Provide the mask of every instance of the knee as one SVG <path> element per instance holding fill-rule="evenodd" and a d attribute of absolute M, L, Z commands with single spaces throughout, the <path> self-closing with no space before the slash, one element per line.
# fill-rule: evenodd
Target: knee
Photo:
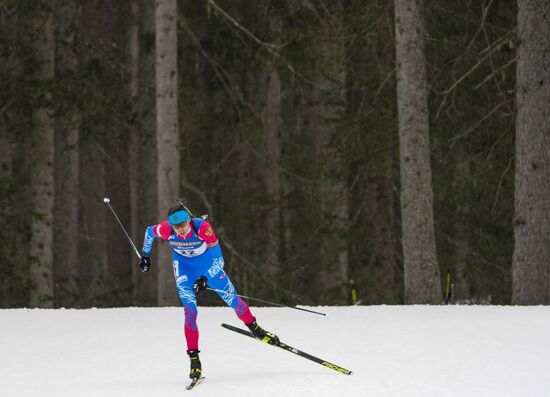
<path fill-rule="evenodd" d="M 218 292 L 218 294 L 221 298 L 229 307 L 234 308 L 237 303 L 238 303 L 237 299 L 238 297 L 236 293 L 236 291 L 233 285 L 230 280 L 226 277 L 226 284 L 222 287 L 223 292 Z"/>
<path fill-rule="evenodd" d="M 194 324 L 196 324 L 197 315 L 198 315 L 197 307 L 194 305 L 184 305 L 185 325 L 189 327 L 193 328 Z"/>
<path fill-rule="evenodd" d="M 186 286 L 178 286 L 178 294 L 181 301 L 184 307 L 189 305 L 196 306 L 196 297 L 195 293 L 190 287 Z"/>
<path fill-rule="evenodd" d="M 233 303 L 233 307 L 232 307 L 236 312 L 239 315 L 244 314 L 249 308 L 247 304 L 239 297 L 237 297 Z"/>

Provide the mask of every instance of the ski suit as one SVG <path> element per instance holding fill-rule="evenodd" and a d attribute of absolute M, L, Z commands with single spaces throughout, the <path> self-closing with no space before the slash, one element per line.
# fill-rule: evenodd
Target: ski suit
<path fill-rule="evenodd" d="M 194 218 L 190 220 L 195 224 L 185 236 L 178 235 L 167 220 L 155 225 L 147 227 L 143 246 L 143 255 L 149 258 L 153 243 L 155 238 L 161 238 L 167 241 L 172 250 L 173 271 L 180 299 L 184 308 L 185 318 L 184 329 L 188 350 L 198 350 L 199 331 L 197 325 L 197 309 L 196 296 L 193 286 L 194 281 L 205 275 L 209 287 L 223 292 L 216 292 L 229 307 L 233 308 L 237 316 L 247 325 L 255 320 L 248 306 L 240 297 L 236 296 L 236 290 L 224 270 L 224 261 L 219 242 L 210 224 L 199 218 Z"/>

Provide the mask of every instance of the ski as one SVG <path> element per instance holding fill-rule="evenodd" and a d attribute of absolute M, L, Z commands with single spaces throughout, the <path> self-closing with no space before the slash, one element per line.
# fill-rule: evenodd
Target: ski
<path fill-rule="evenodd" d="M 187 386 L 186 387 L 187 390 L 191 390 L 197 385 L 202 382 L 205 378 L 206 377 L 201 377 L 199 378 L 194 378 L 191 383 Z"/>
<path fill-rule="evenodd" d="M 278 345 L 272 345 L 278 347 L 286 351 L 294 354 L 334 370 L 343 374 L 350 375 L 353 373 L 351 371 L 339 366 L 311 355 L 300 350 L 290 346 L 280 341 Z M 267 342 L 265 342 L 254 337 L 251 332 L 242 329 L 228 324 L 222 323 L 222 327 L 240 334 L 247 336 L 265 343 L 270 344 Z"/>

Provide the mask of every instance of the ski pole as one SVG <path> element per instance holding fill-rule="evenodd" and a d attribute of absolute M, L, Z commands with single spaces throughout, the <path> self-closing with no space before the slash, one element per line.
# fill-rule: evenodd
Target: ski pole
<path fill-rule="evenodd" d="M 238 296 L 249 300 L 256 301 L 276 306 L 289 308 L 303 311 L 320 315 L 326 316 L 326 314 L 324 313 L 319 312 L 311 310 L 301 308 L 294 306 L 292 306 L 284 305 L 272 302 L 246 296 L 222 290 L 215 289 L 207 287 L 206 289 L 215 292 L 224 293 L 228 293 L 232 295 Z"/>
<path fill-rule="evenodd" d="M 121 227 L 129 241 L 134 251 L 139 259 L 141 260 L 142 257 L 135 245 L 131 239 L 123 225 L 110 204 L 110 199 L 106 196 L 103 201 L 110 209 Z"/>

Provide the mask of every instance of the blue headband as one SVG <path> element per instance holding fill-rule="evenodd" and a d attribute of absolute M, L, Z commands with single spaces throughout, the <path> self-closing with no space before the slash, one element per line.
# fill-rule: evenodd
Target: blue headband
<path fill-rule="evenodd" d="M 186 211 L 182 209 L 182 210 L 177 211 L 169 215 L 168 219 L 170 224 L 173 225 L 181 223 L 187 221 L 191 219 L 189 213 Z"/>

